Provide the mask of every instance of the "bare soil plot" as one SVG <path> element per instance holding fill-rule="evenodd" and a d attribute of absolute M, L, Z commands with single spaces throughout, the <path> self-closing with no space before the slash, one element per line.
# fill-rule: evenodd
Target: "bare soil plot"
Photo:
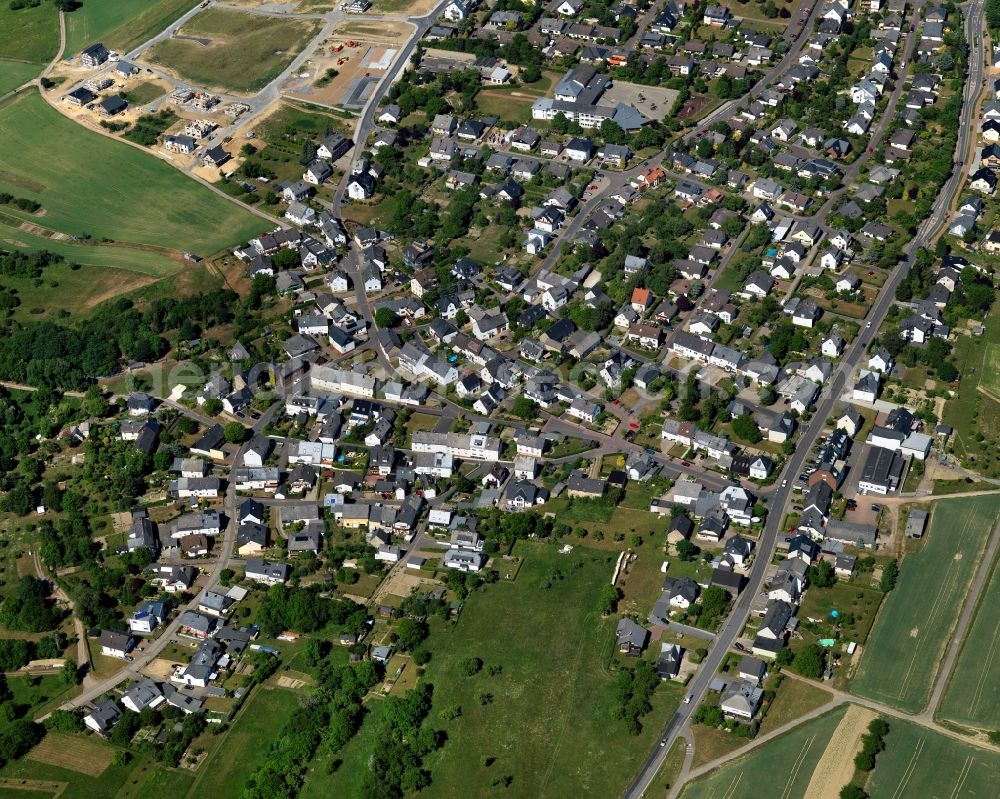
<path fill-rule="evenodd" d="M 76 736 L 72 736 L 57 732 L 51 732 L 27 755 L 29 759 L 78 772 L 91 777 L 100 776 L 111 763 L 115 749 L 103 743 L 99 743 L 93 739 Z"/>
<path fill-rule="evenodd" d="M 344 103 L 349 90 L 355 80 L 368 75 L 379 79 L 385 72 L 372 65 L 386 49 L 383 43 L 347 39 L 358 43 L 356 47 L 343 47 L 338 53 L 331 48 L 323 48 L 323 56 L 312 59 L 306 70 L 308 77 L 293 77 L 287 85 L 286 94 L 308 102 L 334 106 Z M 329 69 L 335 70 L 338 74 L 323 85 L 319 85 Z M 344 40 L 333 36 L 330 41 L 334 44 L 344 44 Z"/>
<path fill-rule="evenodd" d="M 395 44 L 403 42 L 412 32 L 413 26 L 404 22 L 380 21 L 350 20 L 342 23 L 334 29 L 334 35 L 342 37 L 357 38 L 367 41 L 391 43 Z"/>
<path fill-rule="evenodd" d="M 180 665 L 177 662 L 168 660 L 164 658 L 156 658 L 145 667 L 144 672 L 150 677 L 158 681 L 168 681 L 173 672 L 176 665 Z"/>

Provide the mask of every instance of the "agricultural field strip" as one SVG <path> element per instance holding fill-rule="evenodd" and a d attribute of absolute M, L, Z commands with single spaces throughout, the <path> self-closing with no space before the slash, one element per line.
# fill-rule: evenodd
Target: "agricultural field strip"
<path fill-rule="evenodd" d="M 954 500 L 944 501 L 938 505 L 925 549 L 909 557 L 910 573 L 904 572 L 899 585 L 889 597 L 876 623 L 852 689 L 859 694 L 876 700 L 883 698 L 909 704 L 907 693 L 935 636 L 940 642 L 927 679 L 930 684 L 949 637 L 936 628 L 944 623 L 951 631 L 956 613 L 952 603 L 942 600 L 953 593 L 958 603 L 959 590 L 971 580 L 978 557 L 985 545 L 987 535 L 977 543 L 973 535 L 975 528 L 988 522 L 991 532 L 997 515 L 995 503 L 985 499 L 958 508 Z M 944 553 L 936 551 L 943 547 L 951 557 L 943 574 L 936 567 Z M 934 566 L 934 572 L 924 581 L 912 572 Z M 926 608 L 927 596 L 933 596 L 933 607 L 925 613 L 918 612 Z M 926 589 L 933 579 L 939 580 L 931 595 Z M 891 657 L 892 665 L 887 668 L 881 661 L 881 657 Z M 959 580 L 964 569 L 970 572 L 965 581 Z M 952 540 L 958 540 L 959 551 L 953 552 Z M 948 513 L 953 507 L 958 518 Z"/>

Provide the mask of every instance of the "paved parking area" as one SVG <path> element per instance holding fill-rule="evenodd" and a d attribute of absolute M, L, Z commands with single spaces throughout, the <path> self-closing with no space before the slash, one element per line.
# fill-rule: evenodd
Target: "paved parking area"
<path fill-rule="evenodd" d="M 634 106 L 647 118 L 659 121 L 665 117 L 672 107 L 678 95 L 676 90 L 615 81 L 611 87 L 601 96 L 600 105 L 614 105 L 620 102 Z"/>

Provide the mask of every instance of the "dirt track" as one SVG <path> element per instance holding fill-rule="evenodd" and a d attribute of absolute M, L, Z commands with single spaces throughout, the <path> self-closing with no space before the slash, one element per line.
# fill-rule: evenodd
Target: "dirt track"
<path fill-rule="evenodd" d="M 851 705 L 839 724 L 814 770 L 805 794 L 805 799 L 838 799 L 842 787 L 849 782 L 854 772 L 854 757 L 860 750 L 861 738 L 870 722 L 878 716 L 873 710 L 856 705 Z"/>

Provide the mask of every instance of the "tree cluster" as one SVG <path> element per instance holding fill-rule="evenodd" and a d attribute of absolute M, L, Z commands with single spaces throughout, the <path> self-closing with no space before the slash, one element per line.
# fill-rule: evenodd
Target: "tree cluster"
<path fill-rule="evenodd" d="M 268 590 L 266 598 L 259 611 L 257 620 L 264 634 L 272 637 L 285 630 L 295 630 L 299 632 L 315 632 L 332 623 L 352 632 L 359 633 L 366 616 L 365 608 L 349 600 L 336 600 L 321 596 L 322 588 L 318 585 L 295 587 L 287 585 L 275 585 Z"/>
<path fill-rule="evenodd" d="M 639 735 L 642 730 L 641 718 L 652 711 L 651 698 L 660 680 L 652 663 L 643 660 L 638 662 L 634 668 L 625 668 L 617 674 L 615 681 L 615 696 L 614 715 L 616 719 L 624 721 L 631 735 Z"/>

